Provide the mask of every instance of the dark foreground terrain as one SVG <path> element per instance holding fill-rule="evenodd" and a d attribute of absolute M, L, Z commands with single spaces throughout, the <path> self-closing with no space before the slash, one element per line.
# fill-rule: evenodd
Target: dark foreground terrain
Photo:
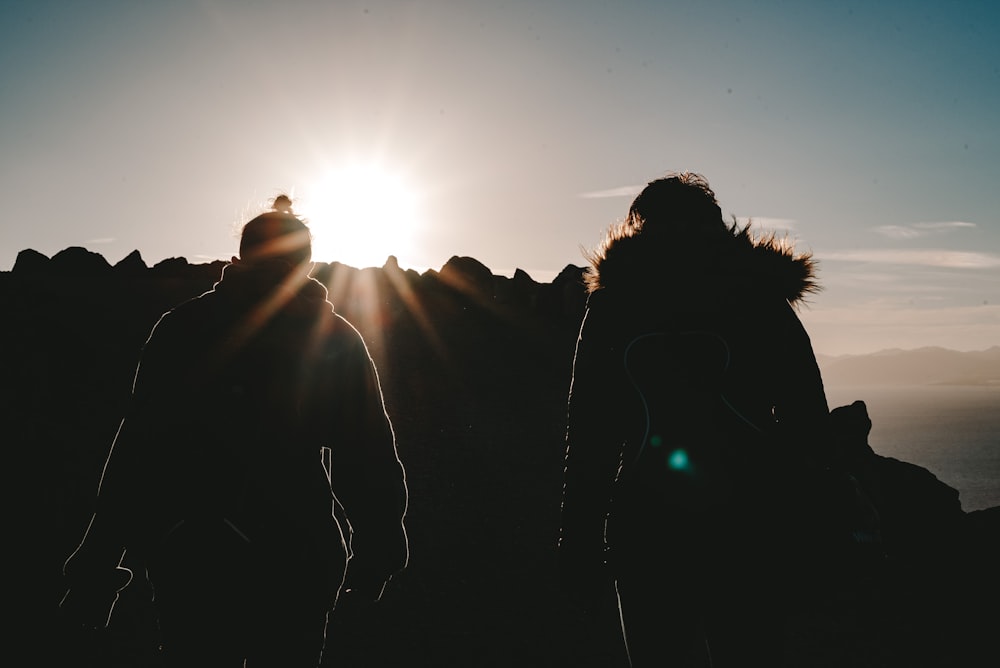
<path fill-rule="evenodd" d="M 621 666 L 622 658 L 614 631 L 570 607 L 557 590 L 555 553 L 561 485 L 565 407 L 575 337 L 585 303 L 579 268 L 569 266 L 551 283 L 539 284 L 520 271 L 513 278 L 497 277 L 474 259 L 455 257 L 438 272 L 402 271 L 391 261 L 381 269 L 358 270 L 340 265 L 317 265 L 316 276 L 329 286 L 331 302 L 363 332 L 379 370 L 409 484 L 410 567 L 394 580 L 377 606 L 339 608 L 332 621 L 325 663 L 331 666 Z M 61 566 L 86 527 L 104 460 L 120 419 L 141 345 L 161 312 L 212 287 L 223 264 L 192 265 L 179 258 L 148 267 L 136 252 L 112 267 L 100 255 L 73 247 L 51 257 L 23 250 L 12 271 L 0 273 L 4 425 L 12 531 L 7 544 L 17 563 L 9 573 L 17 634 L 28 646 L 18 665 L 156 667 L 156 619 L 141 577 L 123 592 L 109 629 L 83 634 L 62 624 L 57 607 L 63 592 Z M 859 476 L 873 486 L 891 559 L 864 570 L 828 564 L 799 588 L 786 632 L 786 666 L 873 667 L 1000 666 L 993 638 L 1000 625 L 998 573 L 1000 532 L 998 508 L 965 514 L 956 494 L 924 469 L 866 452 L 859 462 Z"/>

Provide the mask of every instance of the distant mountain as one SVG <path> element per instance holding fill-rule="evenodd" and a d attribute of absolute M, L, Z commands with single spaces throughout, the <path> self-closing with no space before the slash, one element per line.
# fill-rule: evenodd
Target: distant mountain
<path fill-rule="evenodd" d="M 937 347 L 927 347 L 910 350 L 891 349 L 863 355 L 827 356 L 819 355 L 818 360 L 825 382 L 828 386 L 841 385 L 1000 385 L 1000 346 L 993 346 L 987 350 L 964 352 Z"/>

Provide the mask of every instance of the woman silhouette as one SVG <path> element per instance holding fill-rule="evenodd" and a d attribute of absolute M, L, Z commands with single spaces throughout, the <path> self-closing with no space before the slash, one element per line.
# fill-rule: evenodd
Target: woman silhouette
<path fill-rule="evenodd" d="M 714 194 L 702 176 L 680 172 L 652 182 L 636 197 L 623 224 L 612 227 L 605 242 L 591 258 L 588 305 L 577 344 L 570 398 L 560 555 L 564 584 L 569 594 L 589 608 L 619 604 L 629 658 L 634 666 L 675 665 L 707 644 L 714 666 L 781 665 L 781 562 L 790 529 L 779 520 L 787 471 L 819 466 L 827 455 L 828 407 L 815 355 L 792 305 L 815 289 L 812 261 L 772 237 L 758 238 L 724 221 Z"/>

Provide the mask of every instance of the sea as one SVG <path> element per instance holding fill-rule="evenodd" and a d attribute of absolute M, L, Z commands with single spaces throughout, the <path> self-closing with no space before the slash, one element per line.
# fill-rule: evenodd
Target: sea
<path fill-rule="evenodd" d="M 869 439 L 872 449 L 879 455 L 891 457 L 924 467 L 946 484 L 958 490 L 962 508 L 966 513 L 1000 505 L 1000 385 L 970 386 L 952 385 L 886 386 L 826 386 L 826 392 L 830 409 L 860 400 L 864 401 L 873 424 Z"/>

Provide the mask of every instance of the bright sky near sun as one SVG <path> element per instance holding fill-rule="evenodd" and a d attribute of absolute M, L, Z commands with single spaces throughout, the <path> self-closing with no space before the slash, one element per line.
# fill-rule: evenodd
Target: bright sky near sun
<path fill-rule="evenodd" d="M 174 256 L 200 263 L 236 254 L 238 227 L 283 191 L 291 194 L 316 235 L 314 259 L 380 267 L 391 253 L 404 268 L 438 269 L 453 255 L 472 256 L 503 276 L 519 268 L 546 282 L 567 264 L 584 265 L 581 248 L 594 246 L 643 183 L 673 170 L 701 171 L 710 181 L 726 214 L 784 231 L 819 260 L 823 290 L 801 314 L 819 353 L 838 354 L 935 345 L 970 351 L 1000 344 L 1000 5 L 984 2 L 593 2 L 581 0 L 502 2 L 300 1 L 62 2 L 4 2 L 0 34 L 0 193 L 6 210 L 0 232 L 0 270 L 10 270 L 19 251 L 29 247 L 50 256 L 68 246 L 85 246 L 115 263 L 136 248 L 149 265 Z"/>

